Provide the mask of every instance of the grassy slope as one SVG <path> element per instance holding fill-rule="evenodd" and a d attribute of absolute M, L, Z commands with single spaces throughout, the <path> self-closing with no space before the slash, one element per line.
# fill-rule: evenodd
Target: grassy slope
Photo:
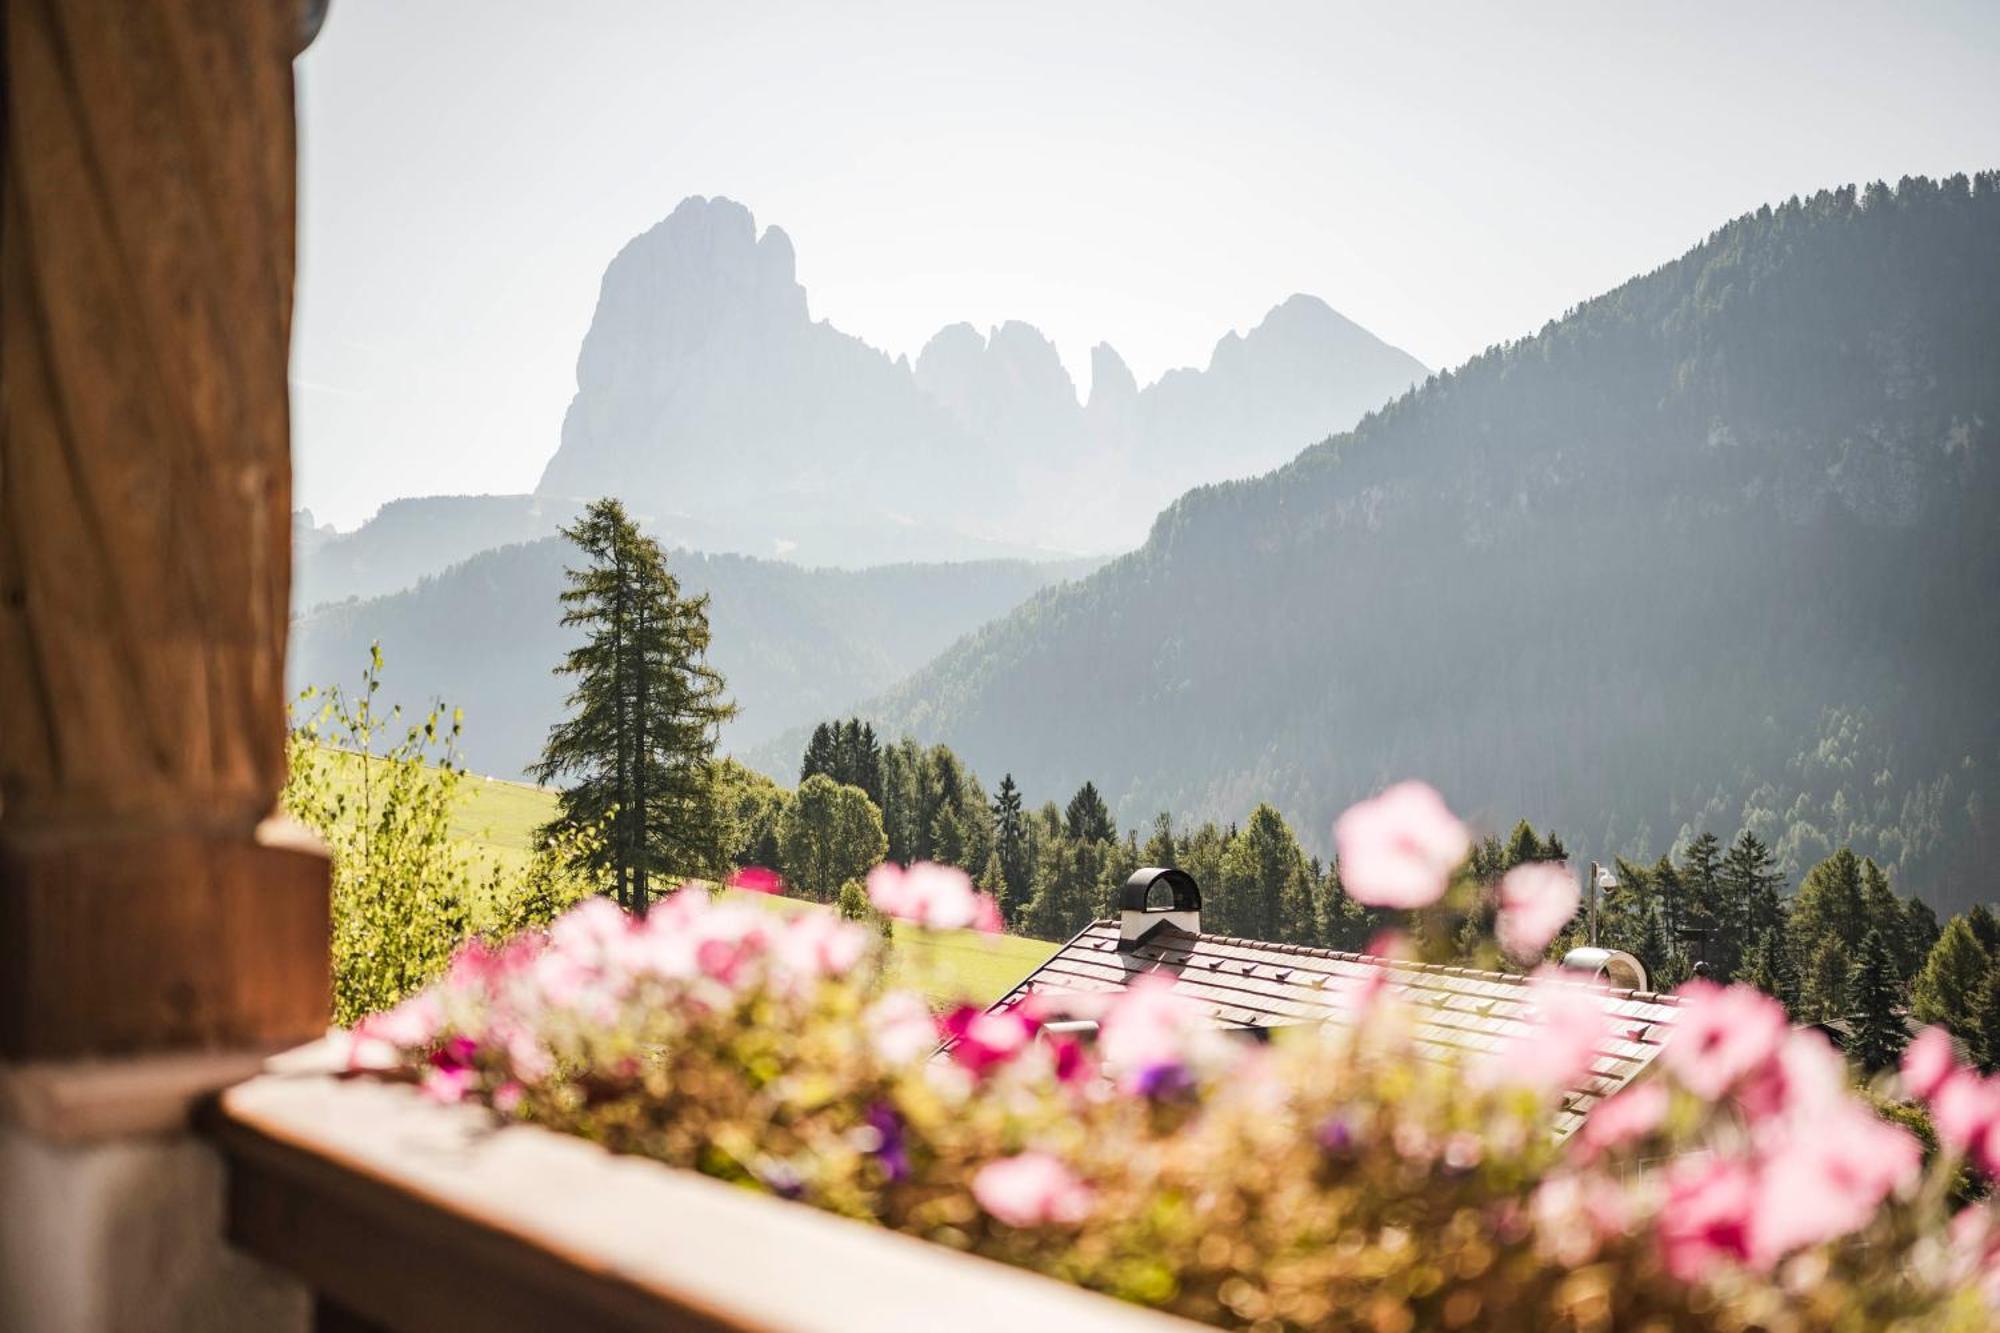
<path fill-rule="evenodd" d="M 897 923 L 893 940 L 892 978 L 941 1001 L 961 996 L 982 1004 L 992 1002 L 1052 954 L 1056 945 L 1019 936 L 987 936 L 971 931 L 925 932 Z M 531 851 L 534 829 L 550 817 L 555 806 L 552 792 L 531 785 L 468 774 L 460 785 L 460 801 L 452 821 L 452 834 L 467 844 L 468 852 L 482 864 L 513 868 L 525 863 Z M 779 911 L 828 910 L 799 900 L 741 895 Z"/>

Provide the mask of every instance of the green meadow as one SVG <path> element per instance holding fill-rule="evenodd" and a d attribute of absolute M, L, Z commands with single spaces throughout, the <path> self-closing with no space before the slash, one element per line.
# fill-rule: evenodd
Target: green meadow
<path fill-rule="evenodd" d="M 1054 953 L 1055 944 L 1014 935 L 987 935 L 972 931 L 925 931 L 897 922 L 892 935 L 891 977 L 897 983 L 915 988 L 941 1004 L 961 997 L 984 1005 L 1006 993 L 1014 984 Z M 532 853 L 535 829 L 550 818 L 555 808 L 555 793 L 539 786 L 467 773 L 460 781 L 451 823 L 451 834 L 462 843 L 469 858 L 483 870 L 496 867 L 504 873 L 525 866 Z M 725 891 L 779 913 L 832 909 L 792 899 Z M 357 789 L 362 781 L 359 757 L 349 756 L 342 778 Z"/>

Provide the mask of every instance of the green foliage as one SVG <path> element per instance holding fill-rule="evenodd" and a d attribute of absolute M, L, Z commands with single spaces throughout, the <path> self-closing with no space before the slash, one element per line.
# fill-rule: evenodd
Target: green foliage
<path fill-rule="evenodd" d="M 782 861 L 778 835 L 793 798 L 790 792 L 777 786 L 771 779 L 731 759 L 723 759 L 715 767 L 718 800 L 728 817 L 730 832 L 727 842 L 731 866 L 779 869 Z"/>
<path fill-rule="evenodd" d="M 589 869 L 609 872 L 620 905 L 643 913 L 652 895 L 652 880 L 719 873 L 728 863 L 729 819 L 719 800 L 713 755 L 719 728 L 734 713 L 721 676 L 705 661 L 709 640 L 706 596 L 684 598 L 658 544 L 641 533 L 617 501 L 605 498 L 562 532 L 584 558 L 561 595 L 563 625 L 583 632 L 582 642 L 569 650 L 556 671 L 572 680 L 565 718 L 552 728 L 534 773 L 542 783 L 560 783 L 560 812 L 548 830 L 602 826 L 604 837 L 591 844 Z"/>
<path fill-rule="evenodd" d="M 1823 192 L 1731 220 L 1689 252 L 1424 385 L 1268 475 L 1194 490 L 1161 514 L 1144 546 L 963 640 L 883 702 L 884 725 L 920 725 L 980 764 L 1005 755 L 1024 785 L 1102 775 L 1122 808 L 1226 819 L 1267 798 L 1323 856 L 1338 811 L 1393 776 L 1420 775 L 1467 809 L 1537 812 L 1585 856 L 1646 861 L 1703 830 L 1752 829 L 1789 883 L 1842 845 L 1874 858 L 1895 884 L 1948 912 L 1992 894 L 2000 618 L 1987 613 L 2000 573 L 2000 187 L 1912 180 L 1869 207 L 1852 190 Z"/>
<path fill-rule="evenodd" d="M 333 869 L 331 944 L 335 1022 L 345 1025 L 396 1003 L 438 976 L 455 949 L 475 930 L 499 938 L 544 925 L 605 885 L 599 877 L 574 867 L 590 863 L 599 831 L 590 825 L 561 831 L 519 864 L 478 864 L 456 822 L 468 789 L 455 752 L 462 727 L 458 713 L 435 703 L 416 720 L 406 720 L 399 705 L 381 711 L 383 654 L 373 645 L 358 688 L 308 688 L 291 709 L 287 782 L 281 794 L 281 807 L 315 831 L 329 847 Z"/>
<path fill-rule="evenodd" d="M 1969 1043 L 1976 1041 L 1980 1029 L 1977 1002 L 1994 962 L 1981 942 L 1969 915 L 1960 915 L 1948 922 L 1911 985 L 1911 1011 L 1921 1022 L 1942 1024 L 1957 1036 Z"/>
<path fill-rule="evenodd" d="M 1233 932 L 1250 938 L 1299 943 L 1316 943 L 1322 934 L 1304 857 L 1290 828 L 1274 808 L 1264 803 L 1254 809 L 1241 832 L 1231 841 L 1222 858 L 1222 877 L 1214 888 Z"/>
<path fill-rule="evenodd" d="M 879 811 L 860 788 L 843 785 L 820 773 L 802 781 L 780 821 L 778 832 L 779 863 L 789 885 L 801 895 L 818 902 L 832 902 L 844 883 L 860 879 L 885 857 L 888 845 Z"/>
<path fill-rule="evenodd" d="M 418 720 L 406 721 L 399 706 L 378 710 L 383 655 L 375 645 L 357 691 L 308 689 L 295 707 L 288 749 L 288 775 L 280 804 L 325 839 L 333 860 L 332 951 L 334 1020 L 342 1025 L 395 1004 L 434 978 L 468 933 L 475 878 L 449 832 L 453 800 L 462 776 L 453 753 L 461 719 L 435 704 Z M 354 755 L 361 769 L 358 784 L 340 780 L 343 754 Z"/>
<path fill-rule="evenodd" d="M 884 798 L 884 779 L 882 750 L 871 724 L 855 718 L 819 724 L 812 734 L 801 764 L 801 781 L 817 774 L 824 774 L 839 783 L 862 789 L 879 808 Z"/>
<path fill-rule="evenodd" d="M 1847 994 L 1852 1011 L 1852 1030 L 1846 1053 L 1867 1072 L 1874 1073 L 1892 1067 L 1908 1043 L 1909 1033 L 1901 1015 L 1900 990 L 1893 957 L 1881 930 L 1870 929 L 1864 936 L 1849 977 Z"/>
<path fill-rule="evenodd" d="M 1107 805 L 1092 782 L 1086 781 L 1073 796 L 1065 810 L 1065 829 L 1070 838 L 1087 841 L 1111 840 L 1116 837 L 1116 828 Z"/>
<path fill-rule="evenodd" d="M 607 893 L 611 886 L 608 874 L 588 868 L 603 861 L 597 844 L 604 836 L 597 827 L 564 827 L 553 830 L 540 839 L 530 860 L 506 893 L 495 893 L 494 918 L 489 934 L 500 941 L 523 932 L 545 930 L 553 921 L 589 896 Z"/>
<path fill-rule="evenodd" d="M 1823 1022 L 1846 1017 L 1850 1011 L 1851 1001 L 1849 986 L 1853 963 L 1846 946 L 1836 934 L 1828 934 L 1821 939 L 1809 958 L 1801 983 L 1801 1016 L 1810 1021 Z"/>

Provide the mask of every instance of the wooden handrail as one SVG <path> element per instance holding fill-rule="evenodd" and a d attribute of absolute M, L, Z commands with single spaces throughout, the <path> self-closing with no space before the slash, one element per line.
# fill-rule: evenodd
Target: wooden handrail
<path fill-rule="evenodd" d="M 206 1124 L 229 1166 L 229 1232 L 234 1244 L 300 1278 L 332 1306 L 398 1333 L 505 1328 L 594 1329 L 952 1330 L 967 1333 L 1054 1329 L 1101 1333 L 1161 1333 L 1187 1324 L 1029 1273 L 637 1158 L 616 1156 L 585 1140 L 526 1126 L 497 1127 L 479 1108 L 434 1106 L 409 1087 L 295 1069 L 269 1072 L 223 1093 Z"/>

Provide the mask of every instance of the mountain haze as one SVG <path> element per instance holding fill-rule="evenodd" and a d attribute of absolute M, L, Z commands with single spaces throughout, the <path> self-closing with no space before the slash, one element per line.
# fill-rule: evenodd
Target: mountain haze
<path fill-rule="evenodd" d="M 1190 482 L 1248 475 L 1265 469 L 1421 380 L 1426 369 L 1309 297 L 1293 296 L 1247 336 L 1225 336 L 1205 370 L 1178 370 L 1142 390 L 1112 348 L 1099 347 L 1086 406 L 1048 339 L 1029 324 L 1009 321 L 985 334 L 964 323 L 941 330 L 910 364 L 810 317 L 790 238 L 729 199 L 690 198 L 612 259 L 578 359 L 577 391 L 536 494 L 571 501 L 612 493 L 665 527 L 690 514 L 727 530 L 736 549 L 850 564 L 850 545 L 885 527 L 914 531 L 910 553 L 954 558 L 965 540 L 1053 550 L 1117 551 L 1137 541 L 1156 510 Z"/>
<path fill-rule="evenodd" d="M 1160 515 L 1143 547 L 1071 586 L 1047 590 L 957 645 L 871 710 L 880 727 L 949 743 L 982 772 L 1010 771 L 1030 790 L 1066 790 L 1093 778 L 1129 823 L 1159 810 L 1232 819 L 1270 798 L 1322 852 L 1336 811 L 1386 781 L 1419 774 L 1462 808 L 1562 830 L 1574 849 L 1655 856 L 1692 830 L 1755 827 L 1796 871 L 1845 841 L 1893 868 L 1905 887 L 1944 907 L 1991 897 L 2000 732 L 2000 173 L 1826 192 L 1735 219 L 1688 254 L 1407 395 L 1264 477 L 1192 490 Z"/>
<path fill-rule="evenodd" d="M 734 753 L 831 713 L 900 679 L 971 628 L 999 615 L 1039 589 L 1090 569 L 1095 562 L 998 561 L 886 566 L 865 570 L 806 569 L 783 562 L 675 550 L 668 564 L 686 592 L 709 594 L 713 663 L 723 672 L 741 712 L 723 731 L 723 749 Z M 294 689 L 351 682 L 366 663 L 370 642 L 380 642 L 385 656 L 385 696 L 409 706 L 439 697 L 467 714 L 462 758 L 476 771 L 514 777 L 532 762 L 561 711 L 567 683 L 552 673 L 575 635 L 560 625 L 559 593 L 576 550 L 563 538 L 547 538 L 486 551 L 396 594 L 330 606 L 294 621 L 288 670 Z"/>

